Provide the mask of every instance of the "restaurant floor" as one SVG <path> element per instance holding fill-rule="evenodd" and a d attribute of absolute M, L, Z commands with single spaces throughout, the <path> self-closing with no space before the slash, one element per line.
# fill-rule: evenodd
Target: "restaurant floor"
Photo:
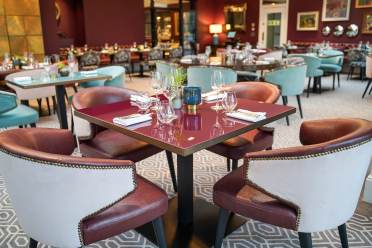
<path fill-rule="evenodd" d="M 341 88 L 336 89 L 336 91 L 326 91 L 321 95 L 311 94 L 310 98 L 302 97 L 304 116 L 304 120 L 344 117 L 354 117 L 372 120 L 372 95 L 365 98 L 361 98 L 366 82 L 355 80 L 346 81 L 346 77 L 342 76 Z M 247 247 L 258 248 L 299 247 L 297 233 L 248 219 L 248 222 L 225 239 L 223 247 Z M 194 191 L 195 196 L 199 197 L 212 202 L 212 189 L 215 182 L 227 173 L 224 158 L 203 150 L 194 156 L 194 180 L 195 184 Z M 28 240 L 20 227 L 6 191 L 3 179 L 0 176 L 0 247 L 26 247 Z M 348 231 L 350 247 L 372 247 L 372 205 L 361 202 L 354 217 L 348 223 Z M 137 172 L 157 184 L 168 192 L 170 198 L 174 196 L 172 189 L 170 177 L 167 167 L 164 152 L 141 162 L 137 166 Z M 274 148 L 293 146 L 299 145 L 298 134 L 301 121 L 298 113 L 290 117 L 291 124 L 290 128 L 285 124 L 285 120 L 281 120 L 274 124 L 275 130 Z M 130 231 L 116 237 L 100 242 L 89 247 L 103 248 L 134 247 L 142 248 L 155 247 L 152 243 L 134 231 Z M 340 247 L 337 229 L 319 233 L 313 234 L 314 247 Z M 134 89 L 151 91 L 149 78 L 133 78 L 132 82 L 128 79 L 124 86 Z M 41 118 L 38 127 L 58 127 L 56 115 Z M 331 78 L 323 78 L 323 84 L 326 88 L 331 86 Z M 296 99 L 289 98 L 289 105 L 297 106 Z"/>

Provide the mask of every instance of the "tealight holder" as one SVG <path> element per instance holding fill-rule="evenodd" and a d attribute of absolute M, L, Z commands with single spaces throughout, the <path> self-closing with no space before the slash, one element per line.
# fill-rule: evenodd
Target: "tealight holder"
<path fill-rule="evenodd" d="M 186 106 L 188 114 L 195 114 L 197 109 L 197 106 L 202 103 L 201 94 L 201 88 L 199 87 L 184 87 L 183 92 L 183 101 Z"/>

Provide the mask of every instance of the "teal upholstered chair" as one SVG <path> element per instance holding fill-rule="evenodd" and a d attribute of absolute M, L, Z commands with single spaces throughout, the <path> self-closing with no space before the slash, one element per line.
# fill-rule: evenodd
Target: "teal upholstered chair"
<path fill-rule="evenodd" d="M 267 82 L 280 86 L 281 92 L 284 106 L 288 104 L 288 96 L 296 96 L 300 113 L 301 118 L 303 118 L 303 114 L 302 109 L 300 96 L 304 90 L 304 85 L 306 77 L 307 67 L 306 65 L 291 67 L 270 72 L 265 75 L 265 79 Z M 289 119 L 290 118 L 286 117 L 287 123 L 289 126 Z"/>
<path fill-rule="evenodd" d="M 97 73 L 111 76 L 111 79 L 107 80 L 98 80 L 85 83 L 82 83 L 80 86 L 84 88 L 87 88 L 101 86 L 109 86 L 123 88 L 125 79 L 125 68 L 121 66 L 109 66 L 107 67 L 97 68 Z"/>
<path fill-rule="evenodd" d="M 231 69 L 219 67 L 194 66 L 196 67 L 189 67 L 187 71 L 187 76 L 188 86 L 197 86 L 201 87 L 203 93 L 208 92 L 212 90 L 211 83 L 212 85 L 211 79 L 213 71 L 218 70 L 222 71 L 224 83 L 227 84 L 236 83 L 237 81 L 237 73 Z"/>
<path fill-rule="evenodd" d="M 176 68 L 176 66 L 174 64 L 163 61 L 156 61 L 156 71 L 162 74 L 163 75 L 167 75 L 171 74 L 172 70 Z"/>
<path fill-rule="evenodd" d="M 333 75 L 333 91 L 335 88 L 335 80 L 337 74 L 338 82 L 338 87 L 340 87 L 340 74 L 342 70 L 344 59 L 344 53 L 340 51 L 336 50 L 326 50 L 322 53 L 325 57 L 321 59 L 321 64 L 320 69 L 322 69 L 325 73 L 329 73 Z"/>
<path fill-rule="evenodd" d="M 17 126 L 25 126 L 29 125 L 34 128 L 39 118 L 38 112 L 24 105 L 18 105 L 16 95 L 8 92 L 0 91 L 0 128 L 5 128 Z"/>
<path fill-rule="evenodd" d="M 324 74 L 323 70 L 319 69 L 321 65 L 321 59 L 320 59 L 314 55 L 308 54 L 291 54 L 287 57 L 291 58 L 292 57 L 299 57 L 303 58 L 307 66 L 306 77 L 310 78 L 309 79 L 308 82 L 307 93 L 307 97 L 309 97 L 310 91 L 311 79 L 313 79 L 314 80 L 313 85 L 314 83 L 314 88 L 318 87 L 319 93 L 321 93 L 321 78 Z"/>

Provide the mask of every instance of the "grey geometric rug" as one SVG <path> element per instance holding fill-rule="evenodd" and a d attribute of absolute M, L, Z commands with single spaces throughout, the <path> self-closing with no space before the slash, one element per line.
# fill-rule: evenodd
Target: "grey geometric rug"
<path fill-rule="evenodd" d="M 299 247 L 298 237 L 296 233 L 288 230 L 269 225 L 256 221 L 248 220 L 248 222 L 225 239 L 223 247 L 234 248 L 240 248 L 244 247 L 255 248 L 276 248 Z M 198 152 L 194 157 L 194 191 L 195 195 L 211 202 L 213 184 L 220 178 L 226 174 L 225 160 L 223 158 L 206 151 Z M 3 179 L 0 177 L 0 248 L 28 247 L 28 239 L 17 222 L 16 216 L 10 202 L 9 197 L 6 191 Z M 168 192 L 171 198 L 173 195 L 171 182 L 168 169 L 165 158 L 165 153 L 160 153 L 138 164 L 137 167 L 138 173 L 157 184 Z M 356 214 L 348 223 L 348 234 L 350 247 L 372 247 L 372 217 L 368 217 Z M 142 248 L 157 247 L 135 231 L 130 231 L 123 234 L 98 243 L 88 247 L 91 248 L 117 248 L 121 247 Z M 314 247 L 322 247 L 326 248 L 333 247 L 337 248 L 341 247 L 337 229 L 325 232 L 313 234 L 313 239 Z M 39 245 L 39 248 L 47 246 Z"/>

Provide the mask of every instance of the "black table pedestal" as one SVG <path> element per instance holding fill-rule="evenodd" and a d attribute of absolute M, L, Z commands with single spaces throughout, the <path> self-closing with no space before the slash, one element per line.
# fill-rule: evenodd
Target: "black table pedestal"
<path fill-rule="evenodd" d="M 57 107 L 59 120 L 61 129 L 68 129 L 68 125 L 66 109 L 65 96 L 65 86 L 63 85 L 56 85 L 56 91 Z"/>

